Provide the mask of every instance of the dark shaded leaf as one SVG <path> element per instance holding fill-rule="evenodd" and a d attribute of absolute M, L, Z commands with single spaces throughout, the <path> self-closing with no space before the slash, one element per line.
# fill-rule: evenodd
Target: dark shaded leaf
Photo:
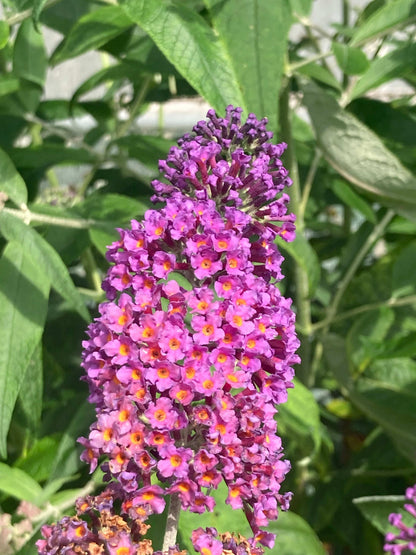
<path fill-rule="evenodd" d="M 43 37 L 35 28 L 32 19 L 25 19 L 22 23 L 18 31 L 15 42 L 13 54 L 13 72 L 15 76 L 25 79 L 42 87 L 45 81 L 47 66 L 47 58 L 44 44 Z"/>

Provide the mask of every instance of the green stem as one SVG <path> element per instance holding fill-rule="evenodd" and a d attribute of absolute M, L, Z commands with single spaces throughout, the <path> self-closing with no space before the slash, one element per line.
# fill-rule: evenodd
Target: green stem
<path fill-rule="evenodd" d="M 334 320 L 340 302 L 344 295 L 347 288 L 363 260 L 374 244 L 381 236 L 394 215 L 394 210 L 388 210 L 382 219 L 374 228 L 372 232 L 364 243 L 341 281 L 339 282 L 337 290 L 333 298 L 332 302 L 329 306 L 327 312 L 324 329 L 326 333 Z"/>
<path fill-rule="evenodd" d="M 304 231 L 304 216 L 301 205 L 301 194 L 298 167 L 296 158 L 294 141 L 292 135 L 289 103 L 290 83 L 289 78 L 282 90 L 280 101 L 280 125 L 281 133 L 288 146 L 285 155 L 285 162 L 293 183 L 291 190 L 291 203 L 290 207 L 297 217 L 297 233 L 301 235 Z M 299 378 L 306 383 L 309 370 L 310 355 L 311 353 L 310 347 L 311 315 L 311 303 L 309 297 L 309 291 L 308 276 L 305 270 L 299 265 L 295 264 L 294 272 L 295 276 L 296 296 L 297 320 L 302 331 L 300 354 L 303 363 L 298 371 Z"/>
<path fill-rule="evenodd" d="M 102 290 L 101 286 L 102 278 L 99 271 L 94 257 L 91 248 L 86 248 L 81 257 L 82 262 L 85 269 L 90 282 L 92 286 L 96 292 L 101 294 Z"/>
<path fill-rule="evenodd" d="M 23 207 L 20 210 L 11 208 L 3 207 L 1 210 L 14 216 L 22 220 L 29 225 L 32 222 L 69 228 L 80 229 L 88 229 L 98 223 L 95 220 L 85 219 L 63 218 L 31 212 L 27 207 Z"/>
<path fill-rule="evenodd" d="M 176 494 L 172 494 L 170 498 L 166 526 L 165 535 L 164 535 L 162 551 L 164 553 L 168 552 L 169 548 L 175 546 L 176 542 L 179 520 L 180 513 L 181 507 L 181 502 L 179 496 Z"/>
<path fill-rule="evenodd" d="M 303 219 L 304 217 L 313 182 L 317 172 L 322 155 L 320 151 L 316 148 L 315 154 L 310 167 L 306 178 L 304 183 L 302 195 L 299 207 L 299 212 L 302 216 Z"/>
<path fill-rule="evenodd" d="M 116 137 L 121 137 L 127 132 L 134 120 L 143 102 L 148 91 L 149 86 L 152 81 L 153 77 L 152 75 L 147 75 L 144 79 L 143 83 L 131 107 L 129 116 L 127 120 L 122 123 L 116 133 Z"/>
<path fill-rule="evenodd" d="M 10 17 L 6 19 L 6 23 L 11 26 L 20 23 L 26 19 L 32 16 L 33 10 L 33 8 L 29 8 Z M 52 6 L 60 1 L 61 0 L 47 0 L 43 8 L 43 10 L 47 9 L 47 8 Z"/>
<path fill-rule="evenodd" d="M 333 318 L 332 322 L 338 322 L 361 314 L 370 311 L 386 306 L 389 307 L 397 307 L 411 305 L 416 305 L 416 295 L 412 295 L 400 298 L 391 298 L 385 301 L 363 305 L 349 310 L 337 315 Z M 326 319 L 311 325 L 313 332 L 321 329 L 329 325 Z"/>

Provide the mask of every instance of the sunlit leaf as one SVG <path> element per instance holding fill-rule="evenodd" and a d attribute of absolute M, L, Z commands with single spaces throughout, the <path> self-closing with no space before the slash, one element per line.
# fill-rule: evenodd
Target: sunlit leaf
<path fill-rule="evenodd" d="M 7 245 L 0 260 L 0 328 L 2 332 L 2 340 L 0 344 L 0 452 L 2 456 L 6 457 L 6 439 L 13 410 L 29 364 L 35 352 L 43 331 L 47 308 L 50 283 L 41 268 L 32 262 L 28 253 L 31 247 L 30 240 L 24 236 L 18 241 L 13 241 Z"/>
<path fill-rule="evenodd" d="M 16 499 L 23 500 L 36 504 L 42 493 L 42 489 L 38 483 L 21 469 L 11 467 L 4 463 L 0 463 L 0 490 L 7 494 L 16 498 Z"/>
<path fill-rule="evenodd" d="M 20 205 L 27 202 L 27 191 L 26 186 L 22 178 L 15 168 L 10 159 L 4 151 L 0 149 L 0 191 L 4 193 L 14 202 L 18 205 Z"/>
<path fill-rule="evenodd" d="M 246 108 L 239 83 L 225 46 L 218 36 L 195 10 L 178 3 L 174 3 L 167 0 L 121 0 L 120 4 L 132 20 L 145 30 L 168 59 L 189 82 L 220 114 L 229 103 Z"/>
<path fill-rule="evenodd" d="M 12 215 L 2 212 L 0 215 L 0 230 L 4 237 L 9 241 L 18 241 L 27 245 L 27 254 L 33 262 L 38 267 L 42 270 L 43 275 L 49 279 L 53 287 L 69 304 L 73 308 L 89 323 L 90 318 L 80 295 L 75 287 L 73 282 L 65 265 L 62 260 L 52 246 L 48 243 L 34 230 Z"/>

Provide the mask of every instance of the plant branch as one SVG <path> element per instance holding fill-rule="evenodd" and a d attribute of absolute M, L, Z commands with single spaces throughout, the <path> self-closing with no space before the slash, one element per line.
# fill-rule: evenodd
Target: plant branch
<path fill-rule="evenodd" d="M 326 332 L 336 317 L 336 312 L 340 302 L 348 286 L 365 257 L 376 241 L 380 238 L 382 234 L 394 215 L 394 210 L 388 210 L 382 219 L 374 228 L 372 232 L 364 243 L 341 281 L 339 282 L 338 287 L 331 304 L 328 306 L 327 315 L 321 326 Z"/>
<path fill-rule="evenodd" d="M 78 229 L 88 229 L 97 223 L 95 220 L 85 219 L 66 218 L 53 216 L 31 212 L 27 207 L 20 209 L 16 209 L 4 207 L 1 210 L 14 216 L 24 221 L 25 223 L 30 224 L 31 222 L 40 223 L 62 227 Z"/>
<path fill-rule="evenodd" d="M 33 11 L 34 7 L 27 9 L 12 16 L 6 19 L 6 23 L 11 26 L 20 23 L 26 19 L 32 16 Z M 43 10 L 47 9 L 47 8 L 52 6 L 60 1 L 61 0 L 47 0 L 43 8 Z"/>
<path fill-rule="evenodd" d="M 135 118 L 143 102 L 148 91 L 149 86 L 153 79 L 153 75 L 149 75 L 145 77 L 141 87 L 131 107 L 129 116 L 127 120 L 122 123 L 116 133 L 116 137 L 121 137 L 127 132 Z"/>
<path fill-rule="evenodd" d="M 281 132 L 284 139 L 288 146 L 285 157 L 287 168 L 293 182 L 291 189 L 291 200 L 290 207 L 297 217 L 296 225 L 298 234 L 303 234 L 304 230 L 304 222 L 303 213 L 301 209 L 301 196 L 298 166 L 296 158 L 294 141 L 292 135 L 290 107 L 289 106 L 290 82 L 288 78 L 286 83 L 282 90 L 280 101 L 280 122 Z M 302 381 L 306 382 L 309 369 L 310 349 L 311 313 L 311 303 L 309 297 L 309 286 L 307 273 L 299 264 L 295 264 L 294 271 L 295 275 L 296 295 L 297 318 L 303 337 L 301 344 L 300 355 L 302 359 L 302 364 L 298 372 Z"/>
<path fill-rule="evenodd" d="M 354 308 L 337 315 L 333 318 L 332 322 L 336 322 L 344 320 L 361 314 L 373 310 L 375 310 L 384 306 L 391 307 L 397 307 L 411 305 L 416 305 L 416 295 L 405 296 L 407 297 L 397 298 L 391 298 L 385 301 L 363 305 Z M 326 319 L 311 325 L 314 332 L 315 331 L 324 328 L 327 324 Z"/>
<path fill-rule="evenodd" d="M 310 194 L 312 187 L 313 182 L 317 172 L 322 155 L 319 149 L 316 149 L 315 154 L 308 172 L 304 185 L 301 199 L 299 207 L 299 211 L 303 219 L 305 214 L 307 204 Z"/>
<path fill-rule="evenodd" d="M 163 543 L 162 552 L 167 553 L 170 547 L 173 547 L 176 543 L 177 533 L 180 513 L 181 507 L 181 502 L 179 496 L 176 494 L 172 494 L 170 497 L 166 527 Z"/>

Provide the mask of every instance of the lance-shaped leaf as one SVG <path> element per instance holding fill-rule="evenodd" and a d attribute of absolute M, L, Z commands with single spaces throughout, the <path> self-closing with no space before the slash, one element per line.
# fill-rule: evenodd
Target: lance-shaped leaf
<path fill-rule="evenodd" d="M 292 16 L 288 0 L 277 2 L 258 0 L 229 0 L 225 3 L 221 0 L 204 0 L 210 11 L 214 26 L 226 48 L 238 79 L 247 108 L 259 117 L 268 117 L 272 131 L 277 128 L 277 104 L 287 45 L 287 37 L 291 26 Z"/>
<path fill-rule="evenodd" d="M 47 57 L 42 34 L 36 30 L 31 19 L 26 19 L 21 25 L 17 34 L 13 54 L 13 72 L 15 76 L 25 79 L 42 87 L 45 81 L 47 68 Z"/>
<path fill-rule="evenodd" d="M 10 242 L 6 247 L 0 260 L 0 328 L 2 332 L 2 339 L 0 343 L 0 455 L 6 457 L 6 439 L 14 407 L 29 364 L 42 335 L 47 308 L 50 283 L 39 265 L 33 263 L 28 254 L 31 247 L 28 237 L 22 237 L 19 242 Z"/>
<path fill-rule="evenodd" d="M 361 25 L 357 29 L 352 38 L 351 46 L 355 46 L 361 44 L 370 39 L 372 39 L 390 32 L 392 29 L 410 24 L 416 20 L 416 0 L 394 0 L 388 2 L 371 16 Z"/>
<path fill-rule="evenodd" d="M 335 98 L 328 94 L 312 82 L 304 86 L 304 101 L 308 109 L 317 138 L 319 144 L 325 157 L 334 168 L 349 181 L 359 187 L 375 195 L 380 202 L 393 207 L 402 213 L 408 215 L 416 211 L 416 179 L 383 144 L 378 136 L 351 114 L 340 107 Z"/>
<path fill-rule="evenodd" d="M 218 111 L 222 113 L 226 105 L 231 104 L 238 105 L 245 109 L 245 104 L 239 83 L 227 51 L 222 40 L 196 11 L 178 3 L 174 3 L 167 0 L 121 0 L 120 4 L 131 19 L 146 31 L 166 57 L 199 93 Z"/>
<path fill-rule="evenodd" d="M 53 64 L 57 64 L 63 61 L 80 55 L 90 50 L 97 49 L 107 42 L 115 37 L 129 27 L 132 23 L 122 10 L 117 6 L 104 6 L 93 11 L 83 16 L 76 22 L 67 35 L 54 52 L 51 60 Z"/>
<path fill-rule="evenodd" d="M 0 192 L 4 193 L 14 202 L 18 205 L 26 203 L 28 198 L 26 186 L 22 178 L 14 166 L 7 154 L 0 148 Z"/>
<path fill-rule="evenodd" d="M 20 500 L 25 500 L 36 504 L 40 498 L 42 493 L 42 488 L 38 483 L 21 469 L 11 467 L 4 463 L 0 463 L 0 491 L 12 496 Z"/>
<path fill-rule="evenodd" d="M 74 285 L 70 276 L 67 268 L 55 249 L 34 230 L 15 217 L 3 211 L 0 215 L 0 230 L 3 236 L 9 241 L 16 241 L 25 244 L 27 255 L 37 267 L 41 269 L 45 279 L 49 280 L 55 290 L 89 323 L 90 318 L 80 295 Z"/>

